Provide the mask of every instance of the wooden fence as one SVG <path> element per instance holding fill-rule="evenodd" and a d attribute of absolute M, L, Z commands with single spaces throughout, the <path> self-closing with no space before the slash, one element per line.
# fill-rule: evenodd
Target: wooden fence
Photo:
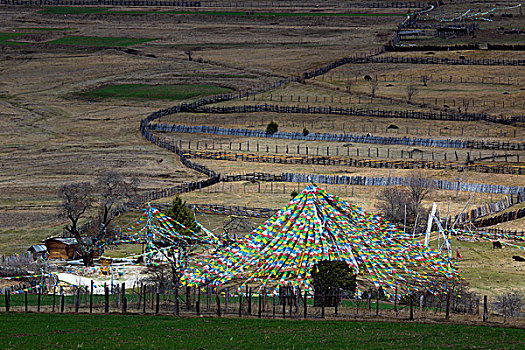
<path fill-rule="evenodd" d="M 357 109 L 350 107 L 345 108 L 339 107 L 305 106 L 289 106 L 266 104 L 255 104 L 257 105 L 225 106 L 202 107 L 191 111 L 201 113 L 215 113 L 220 114 L 265 112 L 278 113 L 308 114 L 346 115 L 385 118 L 395 118 L 412 119 L 435 120 L 460 121 L 484 121 L 498 123 L 509 124 L 515 122 L 525 122 L 525 115 L 511 116 L 500 116 L 490 115 L 483 113 L 452 113 L 440 111 L 441 112 L 427 112 L 408 110 L 391 110 L 369 109 Z"/>
<path fill-rule="evenodd" d="M 519 174 L 525 174 L 525 166 L 474 164 L 466 164 L 459 162 L 455 162 L 423 160 L 394 160 L 372 159 L 356 159 L 348 157 L 338 156 L 306 156 L 286 154 L 263 154 L 217 151 L 191 151 L 186 151 L 185 156 L 195 158 L 220 160 L 237 161 L 268 163 L 293 164 L 333 165 L 340 166 L 363 167 L 395 169 L 452 169 L 462 171 L 466 170 L 471 171 L 487 173 Z"/>
<path fill-rule="evenodd" d="M 429 147 L 452 148 L 487 149 L 518 150 L 525 150 L 525 143 L 493 141 L 462 140 L 454 139 L 410 138 L 410 137 L 378 136 L 369 134 L 363 135 L 358 135 L 346 133 L 342 134 L 322 133 L 310 133 L 306 135 L 298 132 L 276 132 L 271 134 L 261 130 L 234 128 L 227 128 L 215 126 L 200 125 L 194 126 L 171 124 L 149 124 L 148 129 L 154 131 L 182 133 L 205 133 L 209 134 L 247 137 L 268 138 L 294 140 L 335 142 L 347 142 L 373 144 L 388 145 L 400 145 Z M 489 156 L 485 159 L 490 159 L 494 157 Z"/>
<path fill-rule="evenodd" d="M 326 293 L 311 295 L 293 287 L 280 287 L 274 292 L 273 288 L 264 288 L 260 291 L 250 287 L 239 291 L 234 288 L 223 287 L 217 288 L 207 285 L 197 287 L 178 287 L 176 291 L 171 283 L 143 280 L 130 285 L 123 283 L 105 283 L 101 286 L 96 286 L 93 280 L 90 285 L 76 285 L 68 287 L 60 287 L 55 284 L 37 288 L 28 286 L 25 290 L 17 290 L 12 287 L 1 290 L 0 309 L 6 312 L 75 313 L 105 314 L 112 313 L 153 315 L 158 314 L 182 316 L 251 317 L 271 319 L 319 319 L 330 318 L 371 320 L 378 318 L 385 320 L 426 320 L 431 322 L 458 321 L 463 323 L 467 320 L 488 322 L 502 324 L 511 324 L 524 315 L 522 299 L 508 300 L 509 294 L 490 297 L 467 292 L 450 292 L 439 294 L 433 294 L 425 292 L 414 292 L 392 302 L 382 300 L 383 291 L 372 288 L 364 291 L 359 299 Z"/>
<path fill-rule="evenodd" d="M 507 196 L 501 200 L 496 202 L 489 203 L 467 211 L 456 217 L 453 221 L 457 220 L 458 224 L 461 225 L 470 222 L 475 222 L 477 226 L 481 226 L 477 224 L 479 218 L 497 213 L 501 211 L 505 210 L 514 205 L 520 203 L 524 200 L 523 195 L 523 191 L 516 196 L 516 201 L 512 195 Z"/>
<path fill-rule="evenodd" d="M 525 66 L 525 59 L 496 59 L 492 58 L 468 59 L 456 59 L 436 57 L 419 57 L 385 56 L 377 56 L 373 57 L 351 57 L 344 59 L 347 63 L 357 64 L 380 63 L 392 63 L 425 64 L 463 65 L 487 65 L 510 66 Z"/>
<path fill-rule="evenodd" d="M 485 218 L 481 218 L 473 221 L 476 227 L 481 227 L 492 226 L 504 222 L 516 220 L 525 217 L 525 208 L 516 209 L 511 211 L 507 211 L 498 215 Z"/>

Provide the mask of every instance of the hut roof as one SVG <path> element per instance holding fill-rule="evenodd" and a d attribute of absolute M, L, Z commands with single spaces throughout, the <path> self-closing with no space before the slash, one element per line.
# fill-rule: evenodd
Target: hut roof
<path fill-rule="evenodd" d="M 32 250 L 37 253 L 46 252 L 47 250 L 46 246 L 44 245 L 31 245 L 28 251 Z"/>
<path fill-rule="evenodd" d="M 75 245 L 77 244 L 77 240 L 76 238 L 66 237 L 52 237 L 45 240 L 45 243 L 51 242 L 53 241 L 62 243 L 69 246 Z"/>

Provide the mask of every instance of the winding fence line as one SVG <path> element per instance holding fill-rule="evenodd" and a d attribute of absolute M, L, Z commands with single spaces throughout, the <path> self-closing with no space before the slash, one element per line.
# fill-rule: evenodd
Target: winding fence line
<path fill-rule="evenodd" d="M 375 136 L 369 134 L 365 135 L 321 133 L 310 133 L 306 135 L 296 132 L 278 132 L 271 134 L 261 130 L 234 128 L 228 128 L 213 126 L 202 125 L 194 126 L 171 124 L 150 124 L 149 129 L 154 131 L 184 133 L 204 133 L 208 134 L 247 137 L 268 138 L 313 141 L 347 142 L 388 145 L 402 145 L 432 147 L 449 148 L 493 149 L 512 150 L 525 150 L 525 143 L 485 141 L 464 140 L 452 139 L 443 139 Z M 486 157 L 487 160 L 493 157 Z"/>
<path fill-rule="evenodd" d="M 254 105 L 230 106 L 212 106 L 201 107 L 191 112 L 204 113 L 229 114 L 234 113 L 251 113 L 262 112 L 281 113 L 304 114 L 350 115 L 383 118 L 392 118 L 434 120 L 461 121 L 484 121 L 498 123 L 509 124 L 513 122 L 525 122 L 525 115 L 513 116 L 500 116 L 490 115 L 483 113 L 462 113 L 434 112 L 426 112 L 407 110 L 398 111 L 400 110 L 361 109 L 334 107 L 306 106 L 289 106 L 265 104 L 258 104 Z"/>
<path fill-rule="evenodd" d="M 467 164 L 460 162 L 446 162 L 423 160 L 393 160 L 371 159 L 356 159 L 348 157 L 338 156 L 307 156 L 283 154 L 285 155 L 247 153 L 218 151 L 200 151 L 188 150 L 183 154 L 187 157 L 206 159 L 236 161 L 254 162 L 263 163 L 298 164 L 330 165 L 337 166 L 365 167 L 393 169 L 451 169 L 461 171 L 467 170 L 476 172 L 491 173 L 516 174 L 518 175 L 525 174 L 525 166 L 515 165 L 492 165 L 471 163 Z M 159 138 L 159 144 L 169 141 Z"/>
<path fill-rule="evenodd" d="M 230 93 L 201 98 L 191 103 L 183 104 L 154 112 L 141 121 L 140 132 L 149 141 L 178 155 L 182 163 L 191 168 L 209 177 L 205 180 L 183 184 L 170 188 L 144 194 L 139 201 L 144 202 L 206 187 L 222 181 L 235 181 L 243 175 L 228 175 L 222 177 L 206 167 L 190 161 L 189 158 L 219 159 L 238 161 L 265 162 L 296 164 L 346 165 L 359 167 L 453 169 L 497 173 L 525 174 L 525 167 L 515 166 L 464 164 L 457 162 L 442 162 L 409 160 L 397 161 L 387 161 L 325 156 L 258 155 L 254 154 L 183 150 L 181 146 L 163 137 L 155 135 L 153 131 L 206 132 L 231 135 L 236 133 L 251 137 L 267 137 L 266 133 L 251 130 L 218 128 L 205 126 L 190 127 L 181 125 L 153 124 L 152 122 L 168 115 L 186 112 L 199 113 L 240 113 L 261 112 L 354 115 L 388 118 L 404 118 L 438 120 L 472 121 L 481 120 L 498 123 L 525 122 L 525 116 L 514 116 L 509 118 L 471 113 L 455 114 L 445 113 L 404 111 L 358 110 L 347 108 L 283 106 L 275 105 L 263 105 L 220 107 L 207 105 L 248 96 L 274 89 L 290 82 L 299 82 L 325 73 L 347 63 L 417 63 L 442 64 L 525 65 L 525 60 L 461 60 L 382 57 L 374 62 L 375 57 L 357 57 L 344 58 L 313 71 L 307 72 L 300 77 L 280 80 L 272 84 L 249 91 Z M 439 179 L 435 185 L 442 189 L 471 190 L 478 192 L 510 191 L 515 192 L 520 189 L 508 186 L 494 187 L 490 185 L 478 184 L 468 184 L 463 188 L 459 187 L 464 185 Z M 403 179 L 379 179 L 344 177 L 324 177 L 319 174 L 311 179 L 316 182 L 372 183 L 376 185 L 385 184 L 403 184 Z M 523 144 L 513 143 L 490 144 L 483 141 L 440 140 L 445 145 L 457 147 L 516 149 L 523 149 Z M 348 141 L 359 142 L 354 139 L 366 141 L 372 141 L 374 137 L 362 139 L 354 135 L 313 134 L 310 138 L 331 139 L 350 137 Z M 504 204 L 494 204 L 486 209 L 472 210 L 469 218 L 477 217 L 484 213 L 502 209 Z M 305 174 L 281 174 L 280 181 L 298 181 Z M 285 138 L 308 139 L 303 135 L 296 133 L 281 133 L 276 135 Z M 264 174 L 256 177 L 271 181 L 279 181 L 279 175 Z M 431 139 L 417 139 L 421 144 L 426 143 L 434 145 L 439 143 Z M 392 142 L 410 142 L 399 138 L 392 138 Z M 381 138 L 374 141 L 387 142 Z"/>

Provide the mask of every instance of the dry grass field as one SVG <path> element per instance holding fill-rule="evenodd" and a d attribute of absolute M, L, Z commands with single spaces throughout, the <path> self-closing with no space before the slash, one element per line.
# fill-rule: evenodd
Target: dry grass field
<path fill-rule="evenodd" d="M 203 176 L 182 166 L 171 154 L 144 141 L 137 130 L 141 118 L 158 109 L 172 105 L 178 101 L 157 100 L 105 99 L 79 96 L 84 92 L 114 84 L 205 84 L 238 90 L 273 81 L 280 75 L 294 74 L 324 64 L 351 51 L 367 50 L 380 46 L 382 37 L 366 35 L 371 28 L 387 36 L 394 29 L 400 17 L 322 17 L 228 16 L 173 14 L 127 14 L 73 13 L 87 11 L 65 9 L 64 13 L 44 13 L 37 8 L 2 7 L 0 33 L 16 33 L 3 37 L 0 60 L 0 121 L 2 128 L 0 189 L 2 193 L 0 219 L 2 225 L 0 237 L 0 253 L 18 252 L 48 235 L 61 233 L 62 222 L 57 220 L 57 188 L 66 182 L 91 181 L 106 170 L 113 170 L 139 178 L 141 190 L 155 189 L 198 178 Z M 86 38 L 131 38 L 127 42 L 111 40 L 82 40 Z M 185 50 L 191 50 L 195 61 L 189 62 Z M 147 39 L 151 41 L 141 43 L 136 39 Z M 309 55 L 314 47 L 317 55 Z"/>
<path fill-rule="evenodd" d="M 124 84 L 156 85 L 158 89 L 179 84 L 198 85 L 238 91 L 255 88 L 326 65 L 340 58 L 367 53 L 382 47 L 402 20 L 407 9 L 353 9 L 346 2 L 344 8 L 280 7 L 252 15 L 219 8 L 199 13 L 166 9 L 74 8 L 0 7 L 0 130 L 2 141 L 0 145 L 0 254 L 20 252 L 47 236 L 61 234 L 64 222 L 57 219 L 57 189 L 64 183 L 94 180 L 105 171 L 112 170 L 140 179 L 140 191 L 153 190 L 203 178 L 200 174 L 183 166 L 174 155 L 144 140 L 138 130 L 140 120 L 154 111 L 187 101 L 174 98 L 107 98 L 94 92 Z M 371 63 L 345 65 L 302 83 L 290 83 L 273 90 L 216 105 L 266 104 L 422 111 L 475 112 L 509 116 L 525 115 L 523 66 L 467 66 Z M 524 125 L 405 119 L 386 119 L 351 116 L 260 113 L 230 114 L 185 113 L 162 118 L 161 123 L 249 128 L 264 130 L 270 121 L 276 121 L 281 131 L 328 133 L 346 133 L 425 138 L 524 142 Z M 171 140 L 202 149 L 225 149 L 232 143 L 234 151 L 254 151 L 258 143 L 262 152 L 284 154 L 287 145 L 293 155 L 298 147 L 326 154 L 326 146 L 343 156 L 366 158 L 379 158 L 400 159 L 401 155 L 416 148 L 423 150 L 423 159 L 451 157 L 456 150 L 461 161 L 468 152 L 475 157 L 492 155 L 492 150 L 459 149 L 369 144 L 351 144 L 316 141 L 291 141 L 265 138 L 221 137 L 205 134 L 161 134 Z M 262 183 L 261 193 L 257 184 L 227 183 L 183 195 L 188 202 L 278 208 L 288 201 L 297 184 L 276 183 L 273 193 L 268 183 Z M 223 174 L 265 172 L 278 174 L 284 172 L 340 175 L 407 176 L 411 170 L 249 163 L 199 159 L 195 161 Z M 513 265 L 505 265 L 507 250 L 499 261 L 507 277 L 499 279 L 496 271 L 485 271 L 481 259 L 475 260 L 476 269 L 469 273 L 468 260 L 477 254 L 477 246 L 466 244 L 460 248 L 469 252 L 461 268 L 475 289 L 486 290 L 488 285 L 522 287 Z M 424 169 L 424 173 L 431 178 L 495 184 L 525 186 L 524 175 L 495 174 Z M 382 55 L 408 57 L 525 58 L 524 51 L 427 51 L 387 53 Z M 523 17 L 516 12 L 512 19 L 496 16 L 495 22 L 481 24 L 480 42 L 521 42 L 524 37 L 497 33 L 523 24 Z M 350 187 L 328 185 L 328 190 L 367 210 L 374 211 L 379 188 Z M 470 197 L 468 193 L 460 193 L 457 203 L 453 192 L 440 191 L 434 197 L 443 211 L 451 197 L 451 214 L 458 214 Z M 222 230 L 226 216 L 204 215 L 199 221 L 217 232 Z M 500 199 L 501 195 L 483 196 L 477 194 L 468 208 Z M 496 164 L 514 164 L 518 153 L 523 166 L 524 151 L 512 151 L 508 163 L 498 157 Z M 506 229 L 525 229 L 522 220 L 497 225 Z M 364 75 L 369 75 L 379 83 L 373 97 Z M 137 252 L 137 247 L 125 247 L 112 252 L 120 256 Z M 465 3 L 445 8 L 445 16 L 464 9 Z M 136 211 L 119 218 L 121 226 L 132 221 Z M 417 92 L 408 102 L 406 90 L 409 85 L 417 86 Z M 441 44 L 432 38 L 415 44 Z M 449 43 L 469 42 L 474 38 L 464 37 Z M 484 247 L 478 256 L 491 256 Z M 422 75 L 429 76 L 426 87 L 421 79 Z M 156 202 L 168 203 L 171 197 Z"/>

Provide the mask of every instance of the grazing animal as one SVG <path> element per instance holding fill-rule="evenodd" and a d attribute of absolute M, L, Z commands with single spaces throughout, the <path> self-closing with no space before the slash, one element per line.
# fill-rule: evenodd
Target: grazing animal
<path fill-rule="evenodd" d="M 492 242 L 493 246 L 493 249 L 502 249 L 502 245 L 500 241 L 494 241 Z"/>
<path fill-rule="evenodd" d="M 525 262 L 525 258 L 516 255 L 512 257 L 515 261 L 524 262 Z"/>

